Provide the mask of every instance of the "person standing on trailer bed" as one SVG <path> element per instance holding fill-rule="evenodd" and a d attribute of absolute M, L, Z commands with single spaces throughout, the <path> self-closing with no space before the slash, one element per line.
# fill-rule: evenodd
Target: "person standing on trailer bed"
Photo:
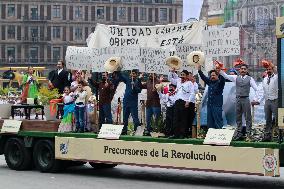
<path fill-rule="evenodd" d="M 75 132 L 84 132 L 85 128 L 85 107 L 87 92 L 83 90 L 84 81 L 80 81 L 78 84 L 78 88 L 76 89 L 74 99 L 75 97 L 75 111 L 74 111 L 76 127 Z"/>
<path fill-rule="evenodd" d="M 265 104 L 264 108 L 265 114 L 266 124 L 264 128 L 264 135 L 262 141 L 264 142 L 268 142 L 272 140 L 273 135 L 272 130 L 273 132 L 273 121 L 272 116 L 274 117 L 275 121 L 274 127 L 277 127 L 274 129 L 278 130 L 279 129 L 277 124 L 278 122 L 278 76 L 276 66 L 275 66 L 270 62 L 269 61 L 270 65 L 266 68 L 267 74 L 262 83 L 263 87 L 265 100 Z"/>
<path fill-rule="evenodd" d="M 184 138 L 187 133 L 186 132 L 188 121 L 188 117 L 183 115 L 188 115 L 190 110 L 190 108 L 194 108 L 194 106 L 190 105 L 196 102 L 194 102 L 195 96 L 194 87 L 193 83 L 187 80 L 189 73 L 187 70 L 183 70 L 180 75 L 180 79 L 178 76 L 175 72 L 175 69 L 173 69 L 169 72 L 168 79 L 172 84 L 173 84 L 177 86 L 176 91 L 176 99 L 174 109 L 174 135 L 169 138 L 171 138 L 175 139 L 176 138 L 180 138 L 180 139 Z"/>
<path fill-rule="evenodd" d="M 259 104 L 258 99 L 258 89 L 254 79 L 248 75 L 248 65 L 247 65 L 243 63 L 240 67 L 240 75 L 228 75 L 222 70 L 220 71 L 220 75 L 224 77 L 224 78 L 236 83 L 236 116 L 237 128 L 234 135 L 233 140 L 241 140 L 242 138 L 242 114 L 246 115 L 245 116 L 246 124 L 247 142 L 251 140 L 251 130 L 252 124 L 251 109 L 250 98 L 249 100 L 250 87 L 252 87 L 255 91 L 255 98 L 253 102 L 251 102 L 253 106 L 254 105 Z"/>

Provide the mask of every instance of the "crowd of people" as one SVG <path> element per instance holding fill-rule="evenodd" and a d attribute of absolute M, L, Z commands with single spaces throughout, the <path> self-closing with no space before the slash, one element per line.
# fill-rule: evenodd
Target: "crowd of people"
<path fill-rule="evenodd" d="M 141 78 L 143 76 L 136 70 L 132 70 L 130 74 L 126 75 L 119 71 L 110 74 L 106 72 L 102 74 L 102 78 L 100 81 L 81 71 L 71 72 L 64 69 L 64 61 L 60 60 L 57 65 L 57 69 L 51 71 L 48 77 L 48 85 L 50 89 L 57 88 L 63 99 L 64 107 L 62 111 L 63 117 L 60 132 L 72 131 L 72 114 L 75 118 L 75 132 L 82 132 L 86 131 L 86 122 L 85 117 L 86 107 L 86 103 L 90 95 L 85 86 L 95 87 L 98 95 L 99 127 L 104 123 L 113 124 L 113 119 L 111 108 L 111 103 L 119 83 L 122 82 L 126 85 L 123 101 L 123 135 L 127 134 L 129 117 L 131 113 L 135 131 L 140 124 L 138 116 L 138 95 L 142 89 L 147 89 L 146 114 L 146 127 L 143 135 L 149 136 L 153 129 L 151 123 L 154 116 L 155 120 L 161 116 L 161 102 L 167 107 L 165 119 L 166 125 L 164 133 L 167 137 L 175 139 L 187 138 L 195 118 L 196 98 L 198 91 L 198 86 L 192 73 L 186 70 L 181 71 L 179 76 L 174 68 L 170 68 L 167 80 L 171 83 L 164 87 L 158 88 L 157 85 L 164 81 L 155 74 L 149 74 L 148 80 L 143 82 Z M 197 64 L 196 67 L 199 76 L 208 87 L 207 116 L 207 127 L 212 128 L 219 129 L 223 127 L 223 121 L 222 117 L 223 109 L 223 91 L 227 81 L 234 82 L 236 87 L 236 120 L 237 126 L 233 140 L 243 140 L 242 127 L 242 117 L 245 116 L 246 128 L 246 139 L 250 141 L 252 124 L 251 106 L 259 105 L 258 88 L 253 78 L 248 75 L 248 65 L 242 61 L 238 66 L 238 68 L 229 70 L 228 75 L 224 70 L 223 65 L 216 61 L 214 69 L 209 72 L 209 74 L 205 73 L 201 70 L 201 65 Z M 262 85 L 264 90 L 265 104 L 265 116 L 266 122 L 264 130 L 263 141 L 271 141 L 273 136 L 272 132 L 273 124 L 277 122 L 278 90 L 278 77 L 276 67 L 271 63 L 266 66 L 266 75 L 263 80 Z M 36 98 L 38 91 L 37 86 L 38 80 L 33 74 L 33 68 L 30 67 L 27 74 L 23 77 L 23 99 L 30 98 Z M 249 98 L 250 88 L 254 89 L 256 95 L 251 103 Z M 277 120 L 273 122 L 273 118 Z"/>

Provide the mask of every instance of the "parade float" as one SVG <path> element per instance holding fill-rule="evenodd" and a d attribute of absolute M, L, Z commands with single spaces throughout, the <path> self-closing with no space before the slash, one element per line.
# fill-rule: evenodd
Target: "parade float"
<path fill-rule="evenodd" d="M 16 170 L 26 170 L 34 167 L 42 172 L 55 172 L 67 167 L 70 161 L 75 162 L 88 162 L 95 168 L 111 168 L 119 164 L 192 170 L 239 174 L 243 174 L 275 177 L 280 176 L 280 165 L 284 163 L 284 147 L 280 140 L 276 142 L 256 142 L 232 141 L 232 129 L 209 130 L 205 139 L 200 138 L 200 112 L 198 112 L 196 138 L 182 139 L 173 139 L 153 137 L 121 135 L 122 125 L 109 125 L 103 126 L 99 134 L 91 133 L 57 133 L 59 121 L 39 120 L 23 120 L 1 119 L 0 124 L 1 131 L 0 138 L 0 154 L 5 154 L 5 159 L 9 168 Z M 89 38 L 88 47 L 68 47 L 66 54 L 67 66 L 71 69 L 77 69 L 92 70 L 96 72 L 104 72 L 104 63 L 108 58 L 116 56 L 122 57 L 122 70 L 138 69 L 143 72 L 164 74 L 168 72 L 168 67 L 165 63 L 165 59 L 171 55 L 178 55 L 184 63 L 183 68 L 195 72 L 194 68 L 186 63 L 187 55 L 194 50 L 203 50 L 206 57 L 224 56 L 233 54 L 238 55 L 240 49 L 238 41 L 238 28 L 221 29 L 206 31 L 204 21 L 188 23 L 159 26 L 109 26 L 98 24 L 95 31 Z M 213 63 L 210 58 L 206 58 L 205 68 L 211 70 L 209 62 Z M 200 96 L 197 104 L 200 105 Z M 203 34 L 207 36 L 204 40 Z"/>

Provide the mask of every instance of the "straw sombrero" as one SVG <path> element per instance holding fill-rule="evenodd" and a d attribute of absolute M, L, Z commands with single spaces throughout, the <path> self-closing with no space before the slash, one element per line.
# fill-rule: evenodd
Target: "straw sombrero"
<path fill-rule="evenodd" d="M 182 64 L 182 60 L 177 56 L 171 56 L 167 58 L 166 61 L 166 66 L 167 64 L 170 68 L 174 68 L 175 70 L 179 70 L 181 68 Z"/>
<path fill-rule="evenodd" d="M 157 91 L 161 91 L 164 87 L 164 86 L 161 82 L 160 84 L 156 84 L 155 87 Z"/>
<path fill-rule="evenodd" d="M 188 65 L 191 66 L 195 66 L 196 64 L 203 65 L 204 65 L 205 61 L 205 56 L 203 52 L 199 51 L 194 51 L 190 53 L 187 57 Z"/>
<path fill-rule="evenodd" d="M 105 62 L 104 67 L 107 72 L 112 73 L 115 71 L 117 71 L 117 70 L 121 65 L 121 58 L 119 57 L 112 57 L 110 58 Z"/>

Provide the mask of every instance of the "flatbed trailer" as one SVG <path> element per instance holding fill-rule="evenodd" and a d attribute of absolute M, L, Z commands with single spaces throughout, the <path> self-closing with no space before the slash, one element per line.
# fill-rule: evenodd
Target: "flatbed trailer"
<path fill-rule="evenodd" d="M 26 170 L 34 167 L 42 172 L 55 172 L 72 165 L 82 164 L 87 162 L 95 168 L 110 168 L 120 164 L 179 169 L 185 169 L 201 171 L 219 172 L 265 176 L 280 176 L 279 170 L 284 161 L 284 144 L 280 144 L 275 142 L 257 142 L 233 141 L 230 146 L 219 146 L 203 145 L 203 139 L 175 139 L 144 137 L 130 136 L 120 136 L 119 140 L 114 140 L 98 139 L 97 134 L 91 133 L 61 133 L 55 132 L 60 122 L 48 121 L 42 121 L 26 120 L 22 122 L 20 131 L 17 133 L 0 133 L 0 154 L 4 154 L 6 162 L 9 168 L 16 170 Z M 3 121 L 0 121 L 0 129 L 2 126 Z"/>

